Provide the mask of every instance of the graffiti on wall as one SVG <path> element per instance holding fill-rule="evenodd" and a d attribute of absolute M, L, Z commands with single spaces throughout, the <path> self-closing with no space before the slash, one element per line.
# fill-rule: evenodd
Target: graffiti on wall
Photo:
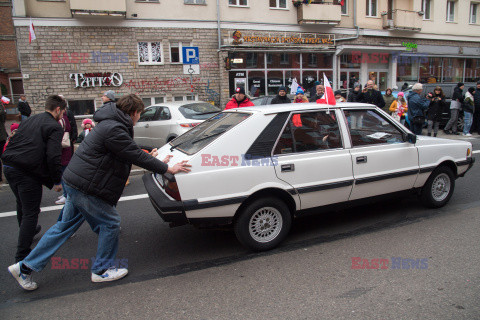
<path fill-rule="evenodd" d="M 56 64 L 74 64 L 97 63 L 128 63 L 128 52 L 121 52 L 117 53 L 111 52 L 94 51 L 90 52 L 76 52 L 68 53 L 60 51 L 51 51 L 51 63 Z"/>
<path fill-rule="evenodd" d="M 181 88 L 185 87 L 190 91 L 191 87 L 189 86 L 192 84 L 194 89 L 198 90 L 198 86 L 206 85 L 207 82 L 203 79 L 199 77 L 192 77 L 191 81 L 189 77 L 178 77 L 169 79 L 161 80 L 157 77 L 148 80 L 144 79 L 128 80 L 130 81 L 125 82 L 125 86 L 133 91 L 137 93 L 142 93 L 151 91 L 162 92 L 166 92 L 170 91 L 175 88 Z"/>

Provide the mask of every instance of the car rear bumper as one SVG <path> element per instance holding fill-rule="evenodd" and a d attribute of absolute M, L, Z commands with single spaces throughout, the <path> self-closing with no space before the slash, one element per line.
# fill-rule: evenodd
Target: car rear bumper
<path fill-rule="evenodd" d="M 171 200 L 167 196 L 160 188 L 154 180 L 153 174 L 149 172 L 149 173 L 144 174 L 143 179 L 144 184 L 150 200 L 153 206 L 162 219 L 166 222 L 170 223 L 171 227 L 184 225 L 190 223 L 186 217 L 182 201 Z"/>

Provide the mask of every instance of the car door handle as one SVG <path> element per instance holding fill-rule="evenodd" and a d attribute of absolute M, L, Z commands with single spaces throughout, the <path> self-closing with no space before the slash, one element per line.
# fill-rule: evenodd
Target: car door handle
<path fill-rule="evenodd" d="M 356 160 L 357 165 L 359 163 L 367 163 L 367 156 L 360 156 L 362 157 L 357 157 Z"/>
<path fill-rule="evenodd" d="M 281 165 L 281 172 L 291 172 L 295 170 L 295 168 L 294 164 L 284 164 L 286 165 Z"/>
<path fill-rule="evenodd" d="M 148 122 L 145 126 L 145 128 L 149 128 L 149 125 Z"/>

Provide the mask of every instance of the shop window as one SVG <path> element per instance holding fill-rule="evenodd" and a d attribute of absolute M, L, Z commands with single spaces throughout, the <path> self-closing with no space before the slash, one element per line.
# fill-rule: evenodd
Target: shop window
<path fill-rule="evenodd" d="M 366 0 L 366 13 L 367 17 L 376 17 L 377 15 L 377 1 L 375 0 Z"/>
<path fill-rule="evenodd" d="M 248 74 L 248 93 L 250 97 L 259 97 L 265 95 L 265 75 L 264 71 L 249 71 Z"/>
<path fill-rule="evenodd" d="M 315 81 L 317 81 L 317 71 L 315 70 L 311 70 L 313 71 L 303 71 L 302 74 L 302 85 L 303 89 L 307 92 L 309 92 L 314 86 Z"/>
<path fill-rule="evenodd" d="M 454 1 L 447 1 L 447 5 L 446 20 L 448 22 L 454 22 L 455 20 L 455 6 L 456 2 Z"/>
<path fill-rule="evenodd" d="M 300 70 L 286 70 L 285 73 L 285 79 L 286 87 L 288 88 L 288 92 L 286 93 L 290 93 L 294 81 L 299 85 L 301 85 Z"/>
<path fill-rule="evenodd" d="M 164 59 L 163 58 L 163 47 L 161 42 L 138 42 L 138 48 L 139 64 L 163 64 Z"/>
<path fill-rule="evenodd" d="M 431 18 L 431 0 L 422 0 L 422 10 L 424 14 L 423 16 L 423 20 L 430 20 Z"/>
<path fill-rule="evenodd" d="M 93 99 L 91 100 L 68 100 L 69 111 L 70 110 L 71 110 L 75 116 L 88 115 L 92 115 L 95 111 L 95 104 Z"/>
<path fill-rule="evenodd" d="M 300 54 L 294 53 L 273 53 L 272 55 L 271 53 L 271 58 L 267 59 L 267 67 L 272 68 L 282 68 L 280 69 L 289 68 L 300 68 Z"/>
<path fill-rule="evenodd" d="M 441 81 L 442 63 L 442 58 L 425 58 L 420 61 L 419 68 L 419 82 L 424 83 L 436 83 Z"/>
<path fill-rule="evenodd" d="M 350 52 L 349 54 L 344 54 L 340 56 L 340 65 L 341 69 L 358 69 L 361 67 L 361 63 L 358 63 L 355 59 L 355 63 L 353 57 L 353 56 Z M 330 65 L 332 64 L 332 60 L 330 60 Z"/>
<path fill-rule="evenodd" d="M 284 85 L 283 78 L 283 72 L 281 71 L 268 71 L 267 74 L 267 81 L 268 91 L 267 95 L 276 95 L 278 92 L 279 87 Z"/>
<path fill-rule="evenodd" d="M 305 68 L 323 68 L 328 69 L 332 67 L 333 58 L 333 54 L 327 53 L 303 53 L 302 56 L 302 67 Z"/>
<path fill-rule="evenodd" d="M 444 58 L 443 63 L 444 68 L 443 73 L 443 82 L 462 82 L 463 80 L 464 63 L 464 59 L 458 58 Z"/>
<path fill-rule="evenodd" d="M 165 97 L 144 97 L 143 99 L 142 97 L 143 104 L 144 102 L 145 107 L 148 107 L 155 104 L 164 103 L 165 101 Z"/>
<path fill-rule="evenodd" d="M 206 1 L 204 0 L 184 0 L 184 4 L 195 4 L 202 5 L 206 4 Z"/>
<path fill-rule="evenodd" d="M 466 59 L 465 64 L 465 82 L 475 82 L 479 80 L 480 78 L 480 59 Z"/>
<path fill-rule="evenodd" d="M 229 5 L 232 6 L 248 6 L 248 0 L 229 0 Z"/>
<path fill-rule="evenodd" d="M 287 1 L 285 0 L 271 0 L 269 1 L 270 5 L 270 8 L 273 9 L 286 9 L 287 7 Z"/>
<path fill-rule="evenodd" d="M 417 57 L 403 56 L 399 56 L 397 59 L 397 81 L 402 83 L 407 82 L 418 82 L 418 68 L 419 60 L 422 60 Z"/>
<path fill-rule="evenodd" d="M 183 63 L 182 48 L 185 46 L 189 46 L 190 44 L 191 43 L 179 42 L 171 42 L 170 45 L 170 53 L 171 63 Z"/>
<path fill-rule="evenodd" d="M 178 102 L 187 101 L 198 101 L 198 97 L 197 95 L 193 95 L 189 94 L 191 95 L 178 96 L 174 96 L 173 102 L 174 101 Z"/>
<path fill-rule="evenodd" d="M 471 3 L 470 6 L 470 16 L 469 23 L 472 24 L 477 24 L 477 19 L 478 7 L 478 3 Z"/>

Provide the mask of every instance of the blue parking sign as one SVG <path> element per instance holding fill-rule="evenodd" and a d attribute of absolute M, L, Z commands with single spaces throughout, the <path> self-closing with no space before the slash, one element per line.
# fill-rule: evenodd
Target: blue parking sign
<path fill-rule="evenodd" d="M 184 64 L 199 64 L 199 51 L 198 47 L 182 47 L 182 51 L 183 61 Z"/>

